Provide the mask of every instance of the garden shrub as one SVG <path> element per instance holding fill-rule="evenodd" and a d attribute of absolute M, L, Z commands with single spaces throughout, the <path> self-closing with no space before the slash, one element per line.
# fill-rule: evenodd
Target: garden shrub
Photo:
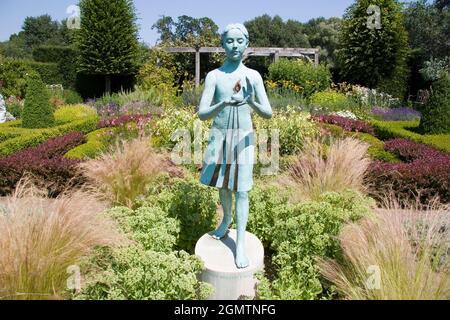
<path fill-rule="evenodd" d="M 158 67 L 154 62 L 149 62 L 142 66 L 137 77 L 137 81 L 139 88 L 145 91 L 153 88 L 157 90 L 165 106 L 175 106 L 177 102 L 181 102 L 180 99 L 177 99 L 177 93 L 178 89 L 175 85 L 175 76 L 176 72 L 174 69 L 170 69 L 163 67 Z"/>
<path fill-rule="evenodd" d="M 263 187 L 262 183 L 257 183 L 249 194 L 250 213 L 247 227 L 248 231 L 256 235 L 267 247 L 273 238 L 273 227 L 276 221 L 285 219 L 290 211 L 290 205 L 288 202 L 289 194 L 283 190 L 274 186 Z"/>
<path fill-rule="evenodd" d="M 218 193 L 211 190 L 211 188 L 203 185 L 197 179 L 190 177 L 183 179 L 174 179 L 171 186 L 159 194 L 150 196 L 146 201 L 151 204 L 155 203 L 159 205 L 164 211 L 168 212 L 169 216 L 180 221 L 180 235 L 177 244 L 177 248 L 184 250 L 190 253 L 194 253 L 194 247 L 199 238 L 206 233 L 215 229 L 217 221 Z"/>
<path fill-rule="evenodd" d="M 399 58 L 399 62 L 394 68 L 390 76 L 381 78 L 377 86 L 377 89 L 382 92 L 388 93 L 388 94 L 401 100 L 406 100 L 405 98 L 408 91 L 408 84 L 411 73 L 407 64 L 405 56 L 403 58 Z"/>
<path fill-rule="evenodd" d="M 308 107 L 308 103 L 307 99 L 303 96 L 303 87 L 295 84 L 291 81 L 287 80 L 281 80 L 277 81 L 267 80 L 265 82 L 269 99 L 272 109 L 278 111 L 282 111 L 290 107 L 295 107 L 304 110 Z"/>
<path fill-rule="evenodd" d="M 286 112 L 278 112 L 269 120 L 256 116 L 253 119 L 257 134 L 263 129 L 268 130 L 267 133 L 270 138 L 271 133 L 270 130 L 279 130 L 279 150 L 281 156 L 297 154 L 302 148 L 304 141 L 315 136 L 318 132 L 317 126 L 310 118 L 309 114 L 304 112 L 294 112 L 289 110 Z"/>
<path fill-rule="evenodd" d="M 431 95 L 426 105 L 423 109 L 422 116 L 419 128 L 423 133 L 430 134 L 450 134 L 450 76 L 446 73 L 442 73 L 441 78 L 437 80 L 432 84 Z"/>
<path fill-rule="evenodd" d="M 99 99 L 94 101 L 93 103 L 97 109 L 100 116 L 119 116 L 125 114 L 139 114 L 150 113 L 158 114 L 162 112 L 159 107 L 163 105 L 163 99 L 159 91 L 153 87 L 144 90 L 139 87 L 135 87 L 133 91 L 122 91 L 118 93 L 105 94 Z"/>
<path fill-rule="evenodd" d="M 0 131 L 0 143 L 1 143 L 7 140 L 12 139 L 21 135 L 20 130 L 19 132 L 15 132 L 10 130 L 6 131 L 8 132 Z"/>
<path fill-rule="evenodd" d="M 414 201 L 417 197 L 421 203 L 427 203 L 437 196 L 442 203 L 448 203 L 450 200 L 450 190 L 449 186 L 450 180 L 450 155 L 439 151 L 429 146 L 411 141 L 407 139 L 397 139 L 386 142 L 385 147 L 387 150 L 398 155 L 401 159 L 408 162 L 398 164 L 379 162 L 374 162 L 369 169 L 367 178 L 372 187 L 372 195 L 379 198 L 384 196 L 383 192 L 394 191 L 396 196 L 400 199 L 406 201 Z"/>
<path fill-rule="evenodd" d="M 85 105 L 80 104 L 78 105 L 65 105 L 57 109 L 54 113 L 55 119 L 57 124 L 63 124 L 71 122 L 85 118 L 94 116 L 97 114 L 95 109 L 92 108 Z"/>
<path fill-rule="evenodd" d="M 161 252 L 170 253 L 176 244 L 179 232 L 179 222 L 175 219 L 168 217 L 167 213 L 156 206 L 144 206 L 134 210 L 124 207 L 118 207 L 108 210 L 107 215 L 113 218 L 118 222 L 122 230 L 133 240 L 142 245 L 145 250 L 151 250 Z"/>
<path fill-rule="evenodd" d="M 258 298 L 263 299 L 282 299 L 291 300 L 324 298 L 331 294 L 324 289 L 316 261 L 317 257 L 337 257 L 342 253 L 336 237 L 344 223 L 357 220 L 369 213 L 374 205 L 373 200 L 353 191 L 349 190 L 342 193 L 326 193 L 317 201 L 304 202 L 291 207 L 287 217 L 276 221 L 272 231 L 273 237 L 271 246 L 275 253 L 271 260 L 276 268 L 274 281 L 264 279 L 258 287 Z"/>
<path fill-rule="evenodd" d="M 318 115 L 313 115 L 312 118 L 315 121 L 323 123 L 334 124 L 339 126 L 348 131 L 361 132 L 369 133 L 373 135 L 374 134 L 374 130 L 371 125 L 361 120 L 355 120 L 335 115 L 325 115 L 322 114 Z"/>
<path fill-rule="evenodd" d="M 36 146 L 49 139 L 57 137 L 73 131 L 78 131 L 86 134 L 93 131 L 97 128 L 98 120 L 98 116 L 92 116 L 81 119 L 50 128 L 44 129 L 28 129 L 11 127 L 5 126 L 7 127 L 0 126 L 2 132 L 8 132 L 19 133 L 19 135 L 0 143 L 0 156 L 7 156 L 26 148 Z M 14 125 L 22 124 L 22 120 L 14 121 Z"/>
<path fill-rule="evenodd" d="M 72 90 L 68 89 L 64 89 L 62 85 L 58 84 L 54 84 L 56 85 L 47 85 L 48 90 L 49 88 L 50 94 L 50 101 L 52 105 L 56 108 L 57 108 L 63 105 L 79 104 L 83 104 L 83 100 L 80 95 L 76 92 Z"/>
<path fill-rule="evenodd" d="M 67 151 L 84 142 L 84 137 L 82 133 L 78 132 L 74 132 L 63 136 L 49 140 L 39 146 L 26 149 L 4 158 L 0 158 L 0 194 L 3 196 L 10 194 L 14 189 L 25 172 L 31 173 L 34 177 L 38 178 L 43 188 L 47 189 L 50 195 L 54 196 L 62 192 L 70 185 L 75 185 L 84 181 L 77 171 L 76 166 L 78 162 L 74 160 L 64 159 L 63 156 Z"/>
<path fill-rule="evenodd" d="M 199 258 L 182 251 L 169 253 L 144 250 L 139 244 L 114 250 L 110 253 L 99 255 L 97 261 L 99 265 L 92 273 L 92 277 L 87 280 L 85 286 L 80 294 L 75 295 L 74 299 L 87 300 L 200 300 L 205 299 L 213 292 L 211 285 L 197 281 L 198 274 L 203 270 L 203 264 Z"/>
<path fill-rule="evenodd" d="M 200 105 L 200 101 L 203 93 L 204 91 L 204 84 L 200 85 L 199 87 L 195 87 L 193 83 L 190 81 L 183 82 L 181 97 L 183 105 L 187 107 L 193 107 L 191 106 L 197 107 Z"/>
<path fill-rule="evenodd" d="M 158 120 L 149 122 L 147 126 L 151 136 L 152 145 L 157 148 L 163 148 L 171 150 L 177 144 L 178 140 L 176 139 L 172 140 L 172 138 L 178 138 L 174 134 L 180 129 L 189 131 L 191 140 L 194 141 L 194 123 L 200 124 L 201 132 L 204 134 L 208 132 L 211 122 L 212 121 L 200 121 L 197 114 L 194 109 L 190 108 L 177 109 L 173 108 L 167 108 Z M 207 140 L 204 141 L 202 136 L 203 146 L 206 146 Z"/>
<path fill-rule="evenodd" d="M 77 75 L 76 64 L 77 53 L 76 49 L 70 46 L 43 45 L 34 48 L 32 53 L 33 55 L 33 59 L 38 62 L 49 63 L 53 63 L 57 65 L 58 71 L 61 76 L 62 82 L 53 82 L 56 83 L 60 83 L 66 88 L 74 88 L 76 80 Z M 79 103 L 77 102 L 65 102 L 68 103 Z"/>
<path fill-rule="evenodd" d="M 62 84 L 63 80 L 63 78 L 56 63 L 46 63 L 31 61 L 25 61 L 26 65 L 27 64 L 35 71 L 39 74 L 41 78 L 44 83 L 49 85 L 56 84 Z"/>
<path fill-rule="evenodd" d="M 4 95 L 5 97 L 14 96 L 21 98 L 24 98 L 26 93 L 27 80 L 27 75 L 31 74 L 36 73 L 29 65 L 20 60 L 9 58 L 5 58 L 0 55 L 0 77 L 3 81 L 3 85 L 0 89 L 0 93 Z"/>
<path fill-rule="evenodd" d="M 369 156 L 373 159 L 379 160 L 387 162 L 398 162 L 400 161 L 396 155 L 384 149 L 384 142 L 378 139 L 372 135 L 367 133 L 356 133 L 355 136 L 359 139 L 370 144 L 368 151 Z"/>
<path fill-rule="evenodd" d="M 351 5 L 344 14 L 339 35 L 340 49 L 337 54 L 342 78 L 352 83 L 357 83 L 372 88 L 380 87 L 385 90 L 403 93 L 406 87 L 405 79 L 407 75 L 406 61 L 409 51 L 407 30 L 404 25 L 404 17 L 401 4 L 394 0 L 359 0 Z M 381 11 L 382 28 L 368 28 L 368 19 L 373 17 L 367 12 L 371 5 L 377 6 Z M 376 20 L 369 20 L 370 24 Z"/>
<path fill-rule="evenodd" d="M 98 124 L 98 128 L 100 128 L 117 127 L 122 126 L 131 122 L 138 123 L 147 123 L 150 119 L 151 115 L 149 114 L 125 114 L 123 115 L 114 117 L 106 118 L 101 119 Z"/>
<path fill-rule="evenodd" d="M 380 140 L 374 136 L 370 134 L 362 132 L 351 132 L 345 131 L 341 126 L 325 123 L 321 123 L 320 125 L 323 129 L 324 133 L 336 138 L 351 137 L 355 137 L 369 144 L 368 155 L 373 159 L 389 162 L 400 162 L 397 156 L 385 150 L 384 149 L 384 142 Z"/>
<path fill-rule="evenodd" d="M 419 129 L 419 121 L 389 121 L 391 122 L 383 121 L 378 121 L 374 120 L 370 122 L 375 127 L 375 134 L 379 139 L 383 140 L 387 140 L 397 138 L 407 138 L 417 142 L 423 143 L 434 147 L 445 152 L 450 153 L 450 134 L 424 135 L 418 133 Z"/>
<path fill-rule="evenodd" d="M 203 264 L 199 258 L 182 251 L 172 251 L 177 242 L 180 229 L 179 221 L 171 217 L 167 211 L 158 206 L 157 201 L 150 201 L 134 211 L 128 208 L 119 207 L 108 210 L 105 214 L 113 218 L 131 239 L 134 243 L 125 247 L 112 249 L 106 248 L 101 249 L 85 266 L 88 275 L 88 279 L 81 293 L 75 295 L 75 299 L 102 300 L 122 299 L 131 300 L 195 300 L 206 299 L 212 292 L 212 286 L 198 281 L 198 275 L 203 271 Z"/>
<path fill-rule="evenodd" d="M 65 104 L 70 104 L 68 105 L 75 104 L 79 104 L 83 103 L 83 100 L 79 93 L 73 90 L 69 89 L 64 89 L 63 92 L 63 97 Z"/>
<path fill-rule="evenodd" d="M 279 61 L 270 65 L 268 79 L 274 81 L 278 81 L 287 80 L 293 82 L 293 84 L 301 87 L 303 95 L 308 98 L 316 92 L 323 91 L 331 87 L 331 74 L 327 67 L 323 65 L 315 66 L 314 64 L 300 60 L 296 60 L 280 59 Z"/>
<path fill-rule="evenodd" d="M 86 135 L 87 142 L 72 149 L 67 152 L 64 156 L 66 158 L 71 159 L 86 160 L 95 158 L 98 155 L 106 151 L 111 139 L 110 139 L 114 133 L 108 128 L 104 128 L 93 131 Z"/>
<path fill-rule="evenodd" d="M 54 126 L 55 120 L 53 110 L 49 102 L 49 95 L 42 81 L 39 77 L 30 77 L 27 81 L 27 92 L 22 118 L 22 126 L 25 128 L 46 128 Z"/>
<path fill-rule="evenodd" d="M 346 95 L 332 90 L 326 90 L 328 91 L 317 92 L 312 95 L 310 99 L 310 104 L 315 107 L 321 110 L 326 112 L 332 111 L 353 110 L 356 105 L 352 100 L 348 99 Z"/>

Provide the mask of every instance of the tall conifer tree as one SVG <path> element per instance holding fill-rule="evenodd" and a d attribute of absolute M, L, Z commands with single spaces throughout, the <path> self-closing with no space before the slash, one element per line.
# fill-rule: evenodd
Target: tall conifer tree
<path fill-rule="evenodd" d="M 87 74 L 100 74 L 105 76 L 105 89 L 108 94 L 111 90 L 111 75 L 120 74 L 133 74 L 136 70 L 139 49 L 135 10 L 132 0 L 80 0 L 81 27 L 76 38 L 80 53 L 80 57 L 78 63 L 78 71 Z"/>

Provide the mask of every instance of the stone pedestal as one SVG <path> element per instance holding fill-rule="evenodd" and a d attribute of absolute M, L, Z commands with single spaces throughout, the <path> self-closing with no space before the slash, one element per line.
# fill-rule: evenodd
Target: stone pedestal
<path fill-rule="evenodd" d="M 205 269 L 201 275 L 201 281 L 209 283 L 213 285 L 215 292 L 209 299 L 212 300 L 237 300 L 242 296 L 254 298 L 255 294 L 255 286 L 257 282 L 254 276 L 255 273 L 264 269 L 264 249 L 260 240 L 253 234 L 246 232 L 246 240 L 245 238 L 246 251 L 250 264 L 246 269 L 238 269 L 235 264 L 236 242 L 236 230 L 230 230 L 229 234 L 221 240 L 217 240 L 206 234 L 198 240 L 195 249 L 195 253 L 204 263 Z"/>

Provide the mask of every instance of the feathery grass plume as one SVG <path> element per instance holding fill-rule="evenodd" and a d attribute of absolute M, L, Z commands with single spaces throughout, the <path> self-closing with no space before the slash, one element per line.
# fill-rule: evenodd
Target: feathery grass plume
<path fill-rule="evenodd" d="M 0 299 L 63 299 L 67 289 L 77 289 L 77 282 L 74 288 L 68 287 L 68 281 L 71 277 L 70 268 L 74 267 L 90 254 L 95 247 L 117 244 L 121 242 L 123 237 L 117 230 L 114 223 L 100 212 L 105 209 L 105 205 L 98 201 L 96 197 L 81 190 L 60 195 L 56 200 L 45 197 L 46 192 L 38 188 L 27 178 L 23 178 L 18 184 L 13 194 L 0 208 Z"/>
<path fill-rule="evenodd" d="M 295 163 L 290 166 L 289 171 L 292 181 L 295 186 L 295 198 L 298 200 L 316 200 L 325 192 L 340 192 L 350 189 L 364 191 L 363 180 L 366 171 L 370 163 L 370 159 L 367 155 L 368 145 L 354 138 L 331 140 L 328 147 L 322 144 L 319 139 L 314 139 L 307 142 L 302 152 Z"/>
<path fill-rule="evenodd" d="M 80 167 L 87 178 L 92 181 L 93 186 L 103 193 L 104 199 L 109 201 L 115 205 L 121 205 L 133 208 L 138 197 L 145 194 L 148 188 L 155 179 L 160 173 L 168 171 L 170 173 L 179 174 L 172 166 L 166 155 L 156 153 L 149 144 L 148 139 L 144 137 L 141 137 L 130 141 L 122 140 L 117 142 L 110 151 L 101 155 L 96 159 L 90 160 L 81 164 Z"/>
<path fill-rule="evenodd" d="M 428 208 L 421 210 L 412 205 L 405 209 L 395 199 L 388 202 L 390 207 L 376 210 L 375 216 L 366 218 L 357 223 L 350 224 L 343 228 L 339 237 L 343 251 L 343 257 L 342 261 L 326 260 L 320 260 L 319 264 L 321 272 L 325 278 L 332 282 L 344 299 L 367 300 L 437 300 L 450 298 L 449 235 L 450 207 L 431 203 Z"/>

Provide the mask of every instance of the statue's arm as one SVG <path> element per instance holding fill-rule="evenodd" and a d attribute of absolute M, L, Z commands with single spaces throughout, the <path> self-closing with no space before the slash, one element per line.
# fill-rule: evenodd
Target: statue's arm
<path fill-rule="evenodd" d="M 255 74 L 253 87 L 254 86 L 256 100 L 250 101 L 249 105 L 262 117 L 267 119 L 271 118 L 273 113 L 264 85 L 263 80 L 260 74 L 257 71 Z"/>
<path fill-rule="evenodd" d="M 199 117 L 202 121 L 208 120 L 215 117 L 225 107 L 225 103 L 223 101 L 215 105 L 211 106 L 211 104 L 214 98 L 216 84 L 216 80 L 215 76 L 213 72 L 209 72 L 205 80 L 205 85 L 200 104 L 198 113 Z"/>

